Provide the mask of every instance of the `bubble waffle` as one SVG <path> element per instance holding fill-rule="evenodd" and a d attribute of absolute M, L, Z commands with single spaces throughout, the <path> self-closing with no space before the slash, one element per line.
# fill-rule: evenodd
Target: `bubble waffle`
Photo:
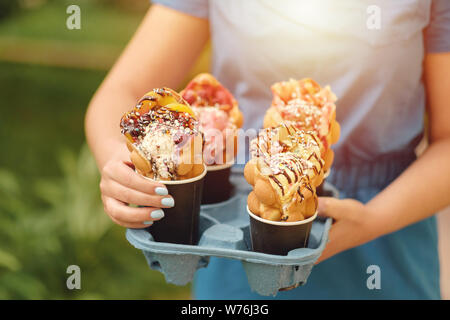
<path fill-rule="evenodd" d="M 271 87 L 273 95 L 272 103 L 264 118 L 264 127 L 267 128 L 276 126 L 281 123 L 286 123 L 294 126 L 299 129 L 315 131 L 322 143 L 321 157 L 325 160 L 324 171 L 328 171 L 334 159 L 334 153 L 329 147 L 338 141 L 340 133 L 340 128 L 339 124 L 336 120 L 336 109 L 335 102 L 337 99 L 328 86 L 322 88 L 312 79 L 307 78 L 300 80 L 291 80 L 276 83 Z"/>
<path fill-rule="evenodd" d="M 283 124 L 273 128 L 267 128 L 260 132 L 258 136 L 251 141 L 250 149 L 252 158 L 246 165 L 244 169 L 244 175 L 248 183 L 253 186 L 253 190 L 248 197 L 248 206 L 251 212 L 265 219 L 276 221 L 298 221 L 313 216 L 317 208 L 317 202 L 316 187 L 322 183 L 324 173 L 323 168 L 324 162 L 321 158 L 321 143 L 316 134 L 311 131 L 298 130 L 294 126 Z"/>
<path fill-rule="evenodd" d="M 157 180 L 179 180 L 191 178 L 201 174 L 204 169 L 202 158 L 203 137 L 198 128 L 198 122 L 193 111 L 182 97 L 172 89 L 166 88 L 158 88 L 149 92 L 141 98 L 133 109 L 122 117 L 120 124 L 122 132 L 127 139 L 127 146 L 131 153 L 130 158 L 138 173 Z"/>
<path fill-rule="evenodd" d="M 205 73 L 201 73 L 191 80 L 184 90 L 180 93 L 185 100 L 190 104 L 200 122 L 200 128 L 203 132 L 205 137 L 205 155 L 205 161 L 209 164 L 220 164 L 227 163 L 233 160 L 237 153 L 237 129 L 241 127 L 243 122 L 243 116 L 238 107 L 238 104 L 230 92 L 216 79 L 211 74 Z"/>

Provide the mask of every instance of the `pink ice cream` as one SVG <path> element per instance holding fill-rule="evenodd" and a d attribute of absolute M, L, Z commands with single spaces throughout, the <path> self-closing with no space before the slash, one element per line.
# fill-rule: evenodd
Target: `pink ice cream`
<path fill-rule="evenodd" d="M 207 165 L 224 164 L 233 159 L 234 155 L 234 136 L 236 128 L 229 120 L 228 114 L 224 111 L 215 107 L 192 107 L 197 116 L 199 121 L 200 129 L 203 133 L 205 142 L 204 149 L 204 160 Z M 224 150 L 227 150 L 228 154 L 224 155 Z M 231 146 L 231 147 L 226 148 L 227 144 Z"/>

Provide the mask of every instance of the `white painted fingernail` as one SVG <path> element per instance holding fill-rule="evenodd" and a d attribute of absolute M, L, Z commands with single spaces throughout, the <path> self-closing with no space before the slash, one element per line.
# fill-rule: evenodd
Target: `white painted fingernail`
<path fill-rule="evenodd" d="M 148 225 L 149 225 L 149 226 L 153 224 L 153 221 L 144 221 L 143 224 Z"/>
<path fill-rule="evenodd" d="M 163 196 L 168 195 L 168 190 L 164 187 L 159 187 L 155 188 L 155 193 L 158 195 Z"/>
<path fill-rule="evenodd" d="M 152 211 L 150 215 L 152 217 L 150 218 L 156 219 L 160 219 L 164 217 L 164 213 L 163 210 L 160 209 Z"/>
<path fill-rule="evenodd" d="M 161 201 L 161 203 L 163 206 L 172 207 L 174 206 L 174 200 L 175 199 L 167 197 L 169 198 L 163 198 Z"/>

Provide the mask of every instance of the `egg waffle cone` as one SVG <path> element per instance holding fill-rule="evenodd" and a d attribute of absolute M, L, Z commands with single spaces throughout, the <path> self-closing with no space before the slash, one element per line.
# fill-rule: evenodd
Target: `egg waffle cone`
<path fill-rule="evenodd" d="M 181 180 L 195 177 L 203 172 L 204 168 L 202 157 L 203 136 L 194 128 L 197 125 L 195 115 L 185 100 L 177 93 L 173 90 L 168 88 L 163 88 L 159 89 L 155 89 L 145 95 L 139 101 L 135 108 L 123 116 L 121 122 L 122 132 L 127 139 L 127 146 L 130 152 L 130 159 L 138 173 L 150 178 L 160 180 Z M 168 172 L 167 176 L 161 176 L 157 174 L 158 167 L 153 158 L 160 156 L 160 154 L 151 154 L 143 148 L 143 142 L 146 136 L 155 134 L 155 130 L 151 126 L 157 122 L 164 123 L 168 117 L 174 114 L 181 117 L 175 120 L 173 127 L 179 126 L 181 120 L 186 121 L 192 128 L 188 128 L 191 134 L 187 134 L 180 137 L 181 143 L 178 143 L 172 154 L 165 154 L 161 152 L 161 155 L 170 160 L 173 168 L 168 168 Z M 161 136 L 169 140 L 178 138 L 171 131 L 172 126 L 168 126 L 167 129 L 158 131 Z M 138 129 L 139 133 L 135 134 Z"/>
<path fill-rule="evenodd" d="M 206 106 L 212 106 L 217 105 L 222 110 L 226 111 L 230 118 L 230 122 L 238 128 L 241 128 L 243 123 L 243 116 L 238 106 L 237 102 L 232 95 L 215 77 L 208 73 L 201 73 L 191 80 L 187 86 L 180 92 L 181 96 L 189 102 L 191 106 L 197 107 Z"/>
<path fill-rule="evenodd" d="M 232 95 L 215 77 L 208 73 L 201 73 L 191 80 L 187 86 L 180 92 L 181 96 L 187 100 L 191 106 L 197 108 L 201 113 L 201 107 L 215 107 L 226 112 L 230 123 L 230 127 L 226 129 L 232 132 L 227 135 L 232 138 L 223 142 L 225 144 L 222 157 L 224 164 L 234 160 L 234 158 L 237 154 L 237 129 L 241 128 L 243 123 L 243 116 L 240 110 L 237 102 Z"/>
<path fill-rule="evenodd" d="M 249 194 L 247 203 L 251 212 L 265 219 L 276 221 L 299 221 L 312 216 L 316 212 L 317 202 L 316 187 L 322 183 L 324 173 L 323 168 L 324 161 L 320 157 L 320 141 L 313 132 L 298 130 L 294 127 L 283 124 L 274 128 L 268 128 L 262 131 L 251 143 L 252 158 L 246 165 L 244 169 L 244 175 L 248 183 L 253 186 L 253 191 Z"/>
<path fill-rule="evenodd" d="M 335 102 L 337 99 L 328 86 L 322 88 L 312 79 L 307 78 L 300 80 L 291 80 L 276 83 L 271 87 L 273 95 L 271 107 L 267 111 L 264 118 L 264 128 L 274 127 L 281 123 L 286 123 L 294 126 L 299 129 L 315 131 L 322 142 L 321 156 L 325 161 L 324 169 L 326 173 L 331 166 L 334 158 L 334 154 L 330 147 L 338 141 L 340 134 L 340 126 L 336 119 L 336 109 Z"/>

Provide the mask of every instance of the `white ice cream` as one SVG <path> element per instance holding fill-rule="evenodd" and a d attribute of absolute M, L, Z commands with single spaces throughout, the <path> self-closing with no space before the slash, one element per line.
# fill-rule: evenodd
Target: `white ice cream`
<path fill-rule="evenodd" d="M 175 144 L 172 136 L 170 133 L 163 130 L 155 130 L 150 126 L 140 144 L 140 149 L 146 158 L 150 160 L 154 174 L 155 172 L 155 178 L 171 179 L 175 173 L 176 167 L 174 159 L 175 151 Z"/>

